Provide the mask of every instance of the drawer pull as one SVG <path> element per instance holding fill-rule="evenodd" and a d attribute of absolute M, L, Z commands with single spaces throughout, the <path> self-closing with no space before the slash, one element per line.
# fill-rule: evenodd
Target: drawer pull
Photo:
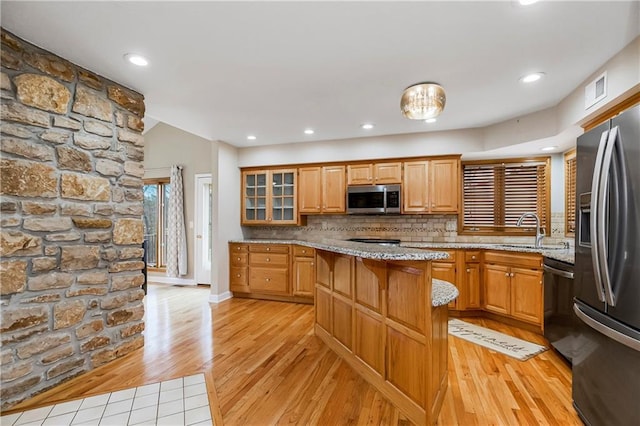
<path fill-rule="evenodd" d="M 241 277 L 241 274 L 238 274 L 236 275 L 238 279 L 239 278 Z"/>
<path fill-rule="evenodd" d="M 266 278 L 266 282 L 270 282 L 270 278 Z"/>
<path fill-rule="evenodd" d="M 509 273 L 505 273 L 505 276 L 508 277 L 509 277 Z"/>
<path fill-rule="evenodd" d="M 467 273 L 470 273 L 470 269 L 468 267 L 466 270 Z"/>
<path fill-rule="evenodd" d="M 305 248 L 304 250 L 303 248 L 302 253 L 305 254 L 306 252 Z"/>
<path fill-rule="evenodd" d="M 270 247 L 268 247 L 267 246 L 266 251 L 270 251 Z"/>
<path fill-rule="evenodd" d="M 270 262 L 270 258 L 266 258 L 266 262 Z"/>
<path fill-rule="evenodd" d="M 474 255 L 471 256 L 472 259 L 476 259 L 476 256 Z"/>
<path fill-rule="evenodd" d="M 239 261 L 242 259 L 239 257 L 236 259 Z"/>

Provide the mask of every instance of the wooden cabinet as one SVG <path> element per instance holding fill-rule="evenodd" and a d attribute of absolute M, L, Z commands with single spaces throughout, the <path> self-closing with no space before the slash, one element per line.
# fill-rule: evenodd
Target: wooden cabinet
<path fill-rule="evenodd" d="M 347 165 L 347 185 L 392 184 L 398 184 L 402 182 L 402 162 L 384 162 L 382 163 L 372 163 Z"/>
<path fill-rule="evenodd" d="M 299 211 L 302 214 L 317 213 L 343 213 L 346 211 L 345 204 L 346 197 L 345 166 L 329 166 L 321 167 L 304 167 L 298 169 L 298 189 Z"/>
<path fill-rule="evenodd" d="M 305 247 L 283 244 L 229 243 L 229 276 L 230 290 L 238 297 L 245 297 L 306 303 L 313 303 L 313 291 L 315 280 L 314 249 Z"/>
<path fill-rule="evenodd" d="M 273 294 L 286 295 L 290 294 L 289 287 L 289 245 L 249 244 L 249 288 L 252 293 L 269 293 Z"/>
<path fill-rule="evenodd" d="M 315 286 L 315 250 L 312 248 L 297 246 L 293 246 L 293 252 L 292 283 L 293 296 L 313 297 L 314 288 Z"/>
<path fill-rule="evenodd" d="M 284 169 L 280 170 L 242 171 L 242 225 L 279 225 L 298 224 L 296 185 L 297 169 Z"/>
<path fill-rule="evenodd" d="M 460 187 L 459 188 L 460 158 L 451 158 L 404 162 L 403 187 L 403 212 L 408 213 L 458 213 L 459 209 Z"/>
<path fill-rule="evenodd" d="M 248 245 L 243 244 L 229 243 L 230 269 L 230 276 L 229 274 L 230 291 L 237 292 L 249 292 L 248 279 Z"/>
<path fill-rule="evenodd" d="M 479 309 L 481 308 L 481 283 L 480 252 L 476 251 L 466 250 L 465 255 L 463 286 L 463 297 L 461 298 L 464 302 L 464 309 L 468 310 Z"/>
<path fill-rule="evenodd" d="M 542 260 L 541 255 L 487 251 L 484 255 L 484 309 L 490 312 L 508 316 L 515 319 L 541 326 L 543 318 L 543 301 Z"/>

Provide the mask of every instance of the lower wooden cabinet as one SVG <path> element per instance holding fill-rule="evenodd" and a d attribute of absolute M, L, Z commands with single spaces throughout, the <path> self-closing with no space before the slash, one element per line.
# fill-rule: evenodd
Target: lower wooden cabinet
<path fill-rule="evenodd" d="M 312 303 L 315 276 L 314 257 L 314 250 L 310 248 L 302 248 L 285 244 L 255 244 L 229 243 L 230 267 L 230 289 L 235 296 Z"/>
<path fill-rule="evenodd" d="M 449 282 L 457 287 L 461 291 L 458 278 L 457 280 L 456 256 L 457 252 L 456 250 L 441 250 L 449 253 L 449 258 L 447 259 L 432 261 L 432 278 L 434 278 Z M 460 297 L 457 298 L 449 303 L 449 308 L 454 309 L 461 309 L 462 305 L 460 302 Z"/>
<path fill-rule="evenodd" d="M 487 251 L 484 255 L 484 310 L 543 327 L 543 304 L 542 257 L 537 254 L 528 254 Z"/>
<path fill-rule="evenodd" d="M 292 270 L 292 285 L 293 295 L 313 298 L 315 283 L 315 250 L 311 248 L 297 246 L 293 246 L 293 254 L 294 254 Z"/>

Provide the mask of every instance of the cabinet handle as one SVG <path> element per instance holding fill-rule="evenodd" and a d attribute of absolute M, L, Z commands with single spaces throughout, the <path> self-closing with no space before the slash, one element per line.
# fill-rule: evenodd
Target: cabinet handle
<path fill-rule="evenodd" d="M 266 282 L 270 282 L 270 278 L 266 278 Z"/>
<path fill-rule="evenodd" d="M 236 259 L 239 261 L 242 259 L 239 257 Z"/>
<path fill-rule="evenodd" d="M 270 247 L 268 247 L 267 246 L 266 251 L 270 251 Z"/>
<path fill-rule="evenodd" d="M 468 267 L 466 270 L 467 273 L 470 273 L 470 269 Z"/>
<path fill-rule="evenodd" d="M 304 255 L 306 252 L 306 250 L 303 249 L 302 252 Z"/>
<path fill-rule="evenodd" d="M 314 263 L 312 261 L 310 265 L 313 266 L 314 266 Z"/>
<path fill-rule="evenodd" d="M 240 278 L 242 276 L 239 274 L 237 274 L 237 278 Z"/>
<path fill-rule="evenodd" d="M 514 277 L 514 273 L 512 273 L 511 272 L 510 277 Z"/>
<path fill-rule="evenodd" d="M 476 259 L 476 256 L 474 255 L 472 255 L 472 259 Z"/>
<path fill-rule="evenodd" d="M 509 273 L 505 273 L 505 276 L 508 277 L 509 277 Z"/>
<path fill-rule="evenodd" d="M 268 258 L 267 257 L 266 262 L 270 262 L 270 258 Z"/>

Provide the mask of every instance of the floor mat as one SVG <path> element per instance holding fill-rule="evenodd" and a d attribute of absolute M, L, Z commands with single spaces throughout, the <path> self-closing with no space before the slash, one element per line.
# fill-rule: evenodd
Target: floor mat
<path fill-rule="evenodd" d="M 495 331 L 456 319 L 450 319 L 448 323 L 448 330 L 449 334 L 515 358 L 519 360 L 524 361 L 548 349 L 547 347 L 535 344 Z"/>

